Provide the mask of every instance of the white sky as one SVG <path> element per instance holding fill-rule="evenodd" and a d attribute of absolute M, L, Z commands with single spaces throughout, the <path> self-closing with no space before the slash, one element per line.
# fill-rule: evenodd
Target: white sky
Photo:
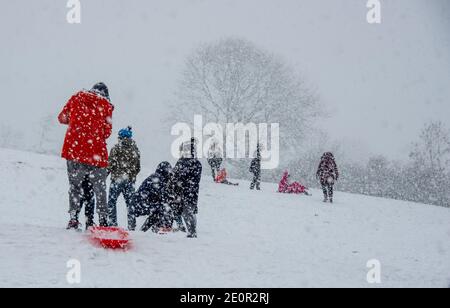
<path fill-rule="evenodd" d="M 91 87 L 96 81 L 103 81 L 109 86 L 112 99 L 117 108 L 114 117 L 116 130 L 131 123 L 135 127 L 136 135 L 148 162 L 154 164 L 168 156 L 172 139 L 169 130 L 161 125 L 161 118 L 165 116 L 167 103 L 175 87 L 185 57 L 199 42 L 212 41 L 227 36 L 240 36 L 282 56 L 299 69 L 317 91 L 325 104 L 333 112 L 319 125 L 329 131 L 333 138 L 351 143 L 362 142 L 362 146 L 374 153 L 382 153 L 394 158 L 406 158 L 408 145 L 414 140 L 425 121 L 439 118 L 450 127 L 450 1 L 444 0 L 382 0 L 382 25 L 369 25 L 366 21 L 366 0 L 151 0 L 82 0 L 82 25 L 69 25 L 66 21 L 66 0 L 2 1 L 0 8 L 0 101 L 1 107 L 0 122 L 20 129 L 30 143 L 35 143 L 37 136 L 37 121 L 43 116 L 57 113 L 72 93 L 84 87 Z M 60 134 L 64 135 L 64 127 L 58 127 Z"/>

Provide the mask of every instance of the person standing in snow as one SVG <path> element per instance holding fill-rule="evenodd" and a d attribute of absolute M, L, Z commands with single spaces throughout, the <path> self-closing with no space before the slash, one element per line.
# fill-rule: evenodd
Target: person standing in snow
<path fill-rule="evenodd" d="M 249 170 L 253 175 L 253 179 L 251 183 L 250 188 L 252 190 L 256 188 L 256 190 L 260 190 L 261 176 L 261 153 L 260 146 L 258 143 L 257 147 L 256 156 L 251 162 L 251 164 Z"/>
<path fill-rule="evenodd" d="M 136 217 L 143 216 L 149 216 L 140 230 L 145 232 L 150 229 L 154 232 L 159 232 L 162 228 L 166 231 L 172 228 L 173 217 L 170 205 L 170 197 L 168 191 L 168 185 L 172 170 L 172 167 L 169 162 L 161 162 L 158 166 L 155 172 L 145 180 L 134 195 L 133 200 L 131 230 L 134 230 L 136 223 Z"/>
<path fill-rule="evenodd" d="M 68 126 L 62 151 L 62 157 L 67 160 L 67 166 L 70 189 L 69 190 L 69 209 L 70 219 L 67 229 L 78 229 L 80 224 L 77 217 L 80 210 L 80 201 L 82 197 L 82 184 L 86 176 L 88 176 L 96 196 L 97 207 L 97 211 L 99 215 L 99 224 L 102 226 L 107 226 L 107 203 L 106 184 L 108 160 L 108 153 L 106 140 L 110 137 L 112 130 L 112 117 L 114 108 L 110 101 L 108 87 L 103 83 L 97 83 L 90 91 L 84 90 L 77 93 L 69 99 L 58 117 L 60 123 Z"/>
<path fill-rule="evenodd" d="M 128 226 L 130 230 L 134 228 L 133 223 L 132 204 L 133 200 L 132 200 L 135 189 L 134 187 L 137 176 L 141 170 L 140 153 L 136 142 L 132 139 L 133 135 L 131 126 L 119 131 L 118 142 L 112 149 L 110 153 L 108 171 L 111 176 L 111 182 L 109 194 L 108 206 L 109 220 L 108 222 L 110 226 L 117 226 L 117 201 L 120 195 L 123 194 L 126 203 L 128 215 Z"/>
<path fill-rule="evenodd" d="M 188 234 L 187 237 L 192 238 L 196 238 L 197 236 L 196 228 L 197 224 L 198 202 L 199 189 L 202 171 L 202 164 L 196 157 L 196 147 L 197 143 L 195 138 L 191 138 L 190 142 L 185 142 L 182 146 L 182 153 L 181 157 L 176 164 L 173 170 L 173 180 L 176 186 L 174 190 L 179 192 L 180 210 L 181 215 L 186 225 Z"/>
<path fill-rule="evenodd" d="M 338 180 L 339 176 L 339 172 L 335 160 L 334 156 L 331 152 L 327 152 L 323 154 L 317 171 L 316 176 L 320 182 L 323 190 L 324 196 L 324 202 L 330 201 L 330 203 L 333 203 L 333 197 L 334 183 Z"/>
<path fill-rule="evenodd" d="M 223 160 L 223 155 L 222 150 L 220 146 L 217 141 L 214 140 L 211 144 L 211 145 L 208 151 L 208 157 L 207 161 L 211 168 L 212 173 L 213 181 L 215 181 L 216 177 L 220 170 Z"/>

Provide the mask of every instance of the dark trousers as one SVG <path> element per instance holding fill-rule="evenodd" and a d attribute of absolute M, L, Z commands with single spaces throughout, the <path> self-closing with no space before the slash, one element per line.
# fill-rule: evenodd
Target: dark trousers
<path fill-rule="evenodd" d="M 197 237 L 197 233 L 196 230 L 197 224 L 196 211 L 193 209 L 189 207 L 185 207 L 182 212 L 182 216 L 186 225 L 187 230 L 189 238 L 190 237 Z"/>
<path fill-rule="evenodd" d="M 216 176 L 220 169 L 222 163 L 222 159 L 220 158 L 210 158 L 212 159 L 208 159 L 208 164 L 210 165 L 212 173 L 213 180 L 215 181 Z"/>
<path fill-rule="evenodd" d="M 107 172 L 106 168 L 100 168 L 76 162 L 72 161 L 67 161 L 67 167 L 70 187 L 69 192 L 69 201 L 70 207 L 69 212 L 71 216 L 71 219 L 76 219 L 81 210 L 82 202 L 81 204 L 83 192 L 82 185 L 87 176 L 92 185 L 96 200 L 97 207 L 97 211 L 99 215 L 100 225 L 106 225 L 108 212 L 107 209 L 106 180 L 107 176 Z"/>
<path fill-rule="evenodd" d="M 129 225 L 133 223 L 133 209 L 132 211 L 133 203 L 133 196 L 135 191 L 133 182 L 129 180 L 124 180 L 120 181 L 112 181 L 111 184 L 109 193 L 108 208 L 109 226 L 117 226 L 117 203 L 118 199 L 121 194 L 123 195 L 126 203 L 128 216 L 128 226 L 131 231 L 132 229 L 133 225 Z"/>
<path fill-rule="evenodd" d="M 180 204 L 174 204 L 173 207 L 173 221 L 176 222 L 179 229 L 183 229 L 184 227 L 184 225 L 182 217 L 182 208 Z"/>
<path fill-rule="evenodd" d="M 93 190 L 92 184 L 90 184 L 89 179 L 87 176 L 82 184 L 82 191 L 80 203 L 80 211 L 84 205 L 85 210 L 85 214 L 87 221 L 92 223 L 94 221 L 95 203 L 95 194 Z"/>
<path fill-rule="evenodd" d="M 251 183 L 250 188 L 251 190 L 255 189 L 255 186 L 257 190 L 260 190 L 261 176 L 258 174 L 254 174 L 253 179 Z"/>
<path fill-rule="evenodd" d="M 330 183 L 321 183 L 324 196 L 325 199 L 329 199 L 332 200 L 333 198 L 333 194 L 334 184 Z"/>
<path fill-rule="evenodd" d="M 168 205 L 160 204 L 154 204 L 148 205 L 141 203 L 135 203 L 133 207 L 134 213 L 133 211 L 134 218 L 141 216 L 148 216 L 145 222 L 141 228 L 141 231 L 145 232 L 151 229 L 155 232 L 159 232 L 159 228 L 165 227 L 166 228 L 171 228 L 173 223 L 173 214 L 171 209 Z M 134 224 L 135 226 L 135 219 Z"/>

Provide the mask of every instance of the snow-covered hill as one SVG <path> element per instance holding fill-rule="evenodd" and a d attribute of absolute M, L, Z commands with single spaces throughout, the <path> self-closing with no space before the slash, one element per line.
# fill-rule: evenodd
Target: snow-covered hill
<path fill-rule="evenodd" d="M 70 287 L 66 280 L 67 260 L 78 259 L 81 263 L 81 286 L 90 287 L 372 287 L 366 282 L 367 260 L 378 259 L 381 263 L 382 287 L 448 287 L 450 283 L 450 209 L 341 193 L 336 193 L 336 203 L 332 206 L 322 203 L 320 191 L 313 191 L 313 197 L 282 195 L 275 193 L 276 185 L 264 184 L 262 192 L 248 191 L 247 182 L 236 188 L 212 184 L 209 177 L 205 177 L 201 187 L 198 239 L 187 239 L 181 234 L 158 235 L 147 233 L 133 232 L 133 247 L 129 252 L 109 251 L 93 247 L 82 233 L 69 232 L 64 229 L 67 222 L 67 183 L 64 161 L 59 158 L 8 150 L 0 150 L 0 287 Z M 119 223 L 125 224 L 125 206 L 121 200 Z"/>

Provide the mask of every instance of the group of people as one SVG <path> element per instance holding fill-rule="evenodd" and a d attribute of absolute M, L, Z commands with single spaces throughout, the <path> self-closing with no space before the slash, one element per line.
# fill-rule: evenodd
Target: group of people
<path fill-rule="evenodd" d="M 336 162 L 334 156 L 330 151 L 323 154 L 316 175 L 318 180 L 322 186 L 324 197 L 323 201 L 333 203 L 333 190 L 335 182 L 339 179 L 339 174 Z M 238 183 L 232 183 L 227 178 L 227 173 L 226 169 L 221 167 L 223 161 L 222 150 L 218 143 L 213 141 L 208 151 L 208 164 L 210 165 L 213 179 L 216 183 L 231 185 L 238 185 Z M 279 193 L 295 194 L 301 194 L 310 195 L 308 188 L 299 182 L 298 181 L 290 182 L 290 176 L 288 171 L 285 170 L 279 183 L 278 190 Z M 261 190 L 261 145 L 258 143 L 255 155 L 250 164 L 249 172 L 253 175 L 250 187 L 251 191 L 252 189 Z"/>
<path fill-rule="evenodd" d="M 69 210 L 70 218 L 67 229 L 80 229 L 79 216 L 83 206 L 85 207 L 86 229 L 94 225 L 94 210 L 96 206 L 99 219 L 99 225 L 104 227 L 117 226 L 117 200 L 122 194 L 127 206 L 129 230 L 136 230 L 136 217 L 143 216 L 147 217 L 141 229 L 143 231 L 166 232 L 173 229 L 173 224 L 177 223 L 177 230 L 186 232 L 189 238 L 197 237 L 196 226 L 196 216 L 198 212 L 198 194 L 202 171 L 202 166 L 196 155 L 196 146 L 194 138 L 182 144 L 181 157 L 173 168 L 169 162 L 160 163 L 155 172 L 146 179 L 135 192 L 136 179 L 141 169 L 139 148 L 133 138 L 132 128 L 128 127 L 119 131 L 118 142 L 108 155 L 106 140 L 112 135 L 112 118 L 114 107 L 111 103 L 107 86 L 103 83 L 98 83 L 89 90 L 80 91 L 69 99 L 58 117 L 59 122 L 68 126 L 61 156 L 66 159 L 69 182 Z M 112 177 L 108 196 L 106 182 L 109 175 Z"/>
<path fill-rule="evenodd" d="M 339 172 L 335 160 L 334 155 L 330 152 L 325 152 L 322 157 L 316 174 L 317 179 L 320 183 L 322 187 L 324 198 L 323 202 L 328 202 L 333 203 L 333 194 L 334 186 L 339 177 Z M 278 193 L 297 194 L 301 194 L 310 195 L 308 188 L 297 181 L 293 182 L 290 182 L 290 176 L 288 171 L 285 171 L 279 183 Z"/>
<path fill-rule="evenodd" d="M 140 216 L 148 217 L 141 228 L 142 231 L 166 232 L 170 230 L 179 230 L 187 233 L 187 237 L 196 237 L 199 187 L 202 173 L 202 163 L 197 159 L 196 150 L 197 146 L 195 138 L 185 142 L 180 146 L 181 157 L 173 168 L 169 162 L 160 163 L 155 172 L 151 175 L 135 191 L 136 179 L 141 170 L 141 157 L 139 149 L 133 138 L 133 128 L 129 127 L 119 130 L 118 142 L 108 155 L 106 140 L 112 135 L 112 118 L 114 107 L 111 103 L 107 86 L 103 83 L 97 83 L 89 90 L 82 90 L 71 97 L 57 118 L 60 123 L 68 126 L 61 156 L 66 159 L 69 182 L 69 210 L 70 218 L 67 229 L 80 229 L 79 216 L 84 205 L 86 218 L 86 229 L 94 225 L 94 212 L 96 206 L 100 227 L 117 226 L 117 202 L 120 195 L 124 197 L 127 206 L 128 230 L 136 230 L 136 218 Z M 323 188 L 324 202 L 333 202 L 333 187 L 339 176 L 338 170 L 333 154 L 328 152 L 323 155 L 317 172 L 317 177 Z M 232 185 L 239 185 L 228 180 L 226 170 L 221 167 L 223 161 L 222 150 L 217 143 L 212 143 L 208 153 L 208 163 L 211 168 L 213 180 L 217 183 Z M 255 156 L 251 162 L 249 171 L 253 176 L 249 189 L 261 190 L 261 146 L 258 144 Z M 287 170 L 279 184 L 279 193 L 309 194 L 306 187 L 298 182 L 291 182 Z M 110 189 L 107 195 L 107 176 L 111 177 Z M 177 228 L 173 228 L 176 222 Z"/>
<path fill-rule="evenodd" d="M 208 152 L 208 158 L 207 160 L 211 170 L 213 181 L 217 183 L 222 184 L 237 186 L 240 184 L 230 182 L 227 178 L 228 174 L 226 169 L 222 168 L 223 158 L 222 148 L 220 146 L 217 141 L 213 141 L 210 146 Z M 255 156 L 252 160 L 250 165 L 249 172 L 252 173 L 253 177 L 250 187 L 251 190 L 255 189 L 260 190 L 261 176 L 261 146 L 262 145 L 258 144 Z"/>

